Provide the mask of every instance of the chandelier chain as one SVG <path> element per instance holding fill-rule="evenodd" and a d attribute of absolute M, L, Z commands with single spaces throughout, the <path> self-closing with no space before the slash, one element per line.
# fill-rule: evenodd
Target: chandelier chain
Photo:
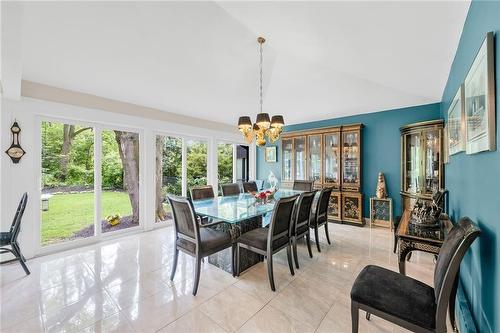
<path fill-rule="evenodd" d="M 264 112 L 263 111 L 263 48 L 262 43 L 259 43 L 260 47 L 260 113 Z"/>

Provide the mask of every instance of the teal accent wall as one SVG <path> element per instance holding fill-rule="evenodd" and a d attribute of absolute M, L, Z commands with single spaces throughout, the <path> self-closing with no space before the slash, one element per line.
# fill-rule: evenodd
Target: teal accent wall
<path fill-rule="evenodd" d="M 400 133 L 399 128 L 403 125 L 440 118 L 440 103 L 391 110 L 319 121 L 287 126 L 284 128 L 285 132 L 313 129 L 323 127 L 361 123 L 365 125 L 363 132 L 363 149 L 362 191 L 364 195 L 364 217 L 369 217 L 369 197 L 375 195 L 378 174 L 381 170 L 384 173 L 389 196 L 393 198 L 394 212 L 396 216 L 401 210 L 400 193 Z M 257 148 L 257 179 L 266 179 L 271 170 L 280 178 L 281 174 L 281 164 L 280 143 L 278 143 L 278 163 L 266 163 L 264 159 L 264 148 Z"/>
<path fill-rule="evenodd" d="M 446 186 L 450 192 L 450 214 L 455 222 L 462 216 L 468 216 L 479 225 L 483 233 L 466 255 L 461 266 L 461 283 L 466 297 L 470 303 L 470 307 L 478 332 L 500 332 L 500 250 L 498 243 L 500 236 L 500 145 L 498 134 L 500 127 L 499 101 L 500 59 L 500 1 L 472 1 L 455 57 L 443 95 L 441 110 L 443 117 L 447 117 L 447 110 L 460 85 L 464 80 L 477 52 L 481 45 L 487 32 L 495 31 L 496 93 L 496 106 L 497 150 L 493 152 L 483 152 L 472 155 L 466 155 L 464 151 L 450 157 L 450 163 L 445 167 L 446 177 Z"/>

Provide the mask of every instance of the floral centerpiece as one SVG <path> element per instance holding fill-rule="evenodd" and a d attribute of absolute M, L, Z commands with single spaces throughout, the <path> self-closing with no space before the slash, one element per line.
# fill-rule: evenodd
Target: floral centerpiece
<path fill-rule="evenodd" d="M 252 193 L 254 197 L 258 203 L 264 203 L 268 202 L 273 199 L 276 192 L 276 189 L 274 188 L 266 190 L 260 192 L 256 192 Z"/>

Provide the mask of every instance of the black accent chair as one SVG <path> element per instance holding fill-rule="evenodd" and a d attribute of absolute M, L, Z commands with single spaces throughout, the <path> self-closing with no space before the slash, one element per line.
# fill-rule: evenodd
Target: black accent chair
<path fill-rule="evenodd" d="M 191 188 L 190 193 L 191 191 L 191 199 L 193 200 L 197 200 L 213 198 L 215 197 L 213 189 L 214 188 L 210 185 L 206 185 L 204 186 L 198 186 Z"/>
<path fill-rule="evenodd" d="M 313 190 L 313 181 L 299 180 L 295 180 L 293 184 L 293 190 L 304 191 L 305 191 L 309 192 Z"/>
<path fill-rule="evenodd" d="M 240 190 L 240 185 L 237 183 L 231 183 L 229 184 L 223 184 L 221 185 L 222 195 L 225 196 L 229 196 L 238 195 L 242 192 Z"/>
<path fill-rule="evenodd" d="M 317 246 L 318 252 L 321 252 L 319 241 L 319 237 L 318 233 L 319 227 L 325 225 L 325 232 L 328 244 L 331 244 L 329 236 L 328 227 L 328 206 L 332 190 L 332 188 L 325 188 L 321 190 L 316 206 L 316 208 L 311 217 L 310 228 L 314 229 L 315 237 L 315 241 Z"/>
<path fill-rule="evenodd" d="M 299 269 L 299 265 L 297 253 L 297 240 L 306 237 L 306 242 L 310 258 L 313 258 L 310 242 L 310 227 L 309 227 L 311 212 L 316 192 L 317 191 L 309 192 L 302 193 L 298 199 L 296 207 L 296 212 L 294 218 L 294 222 L 292 228 L 292 238 L 293 252 L 296 268 Z"/>
<path fill-rule="evenodd" d="M 282 198 L 276 203 L 276 207 L 273 211 L 269 228 L 257 228 L 243 234 L 238 238 L 236 248 L 236 273 L 239 277 L 240 269 L 240 248 L 244 248 L 251 251 L 262 255 L 267 258 L 267 262 L 268 274 L 271 290 L 276 291 L 275 287 L 273 271 L 273 255 L 286 247 L 290 273 L 294 275 L 292 259 L 291 232 L 291 227 L 293 224 L 293 217 L 297 196 L 290 197 Z"/>
<path fill-rule="evenodd" d="M 351 292 L 352 333 L 358 332 L 359 316 L 359 309 L 367 312 L 367 320 L 372 314 L 415 332 L 446 332 L 446 312 L 449 305 L 450 317 L 454 324 L 454 305 L 460 264 L 466 252 L 475 239 L 480 235 L 481 231 L 469 218 L 465 217 L 452 228 L 442 246 L 436 263 L 434 275 L 434 288 L 417 280 L 384 268 L 372 265 L 367 266 L 360 272 L 353 285 Z"/>
<path fill-rule="evenodd" d="M 16 211 L 15 216 L 11 225 L 9 232 L 0 232 L 0 254 L 6 253 L 10 253 L 14 255 L 16 259 L 7 260 L 0 263 L 5 263 L 19 260 L 20 263 L 26 274 L 29 276 L 30 272 L 26 264 L 25 265 L 26 260 L 21 252 L 19 244 L 17 240 L 20 231 L 22 218 L 27 204 L 28 198 L 28 194 L 25 192 L 22 196 L 21 200 Z"/>
<path fill-rule="evenodd" d="M 193 295 L 196 295 L 199 283 L 202 258 L 213 254 L 233 246 L 229 233 L 219 231 L 206 227 L 200 228 L 191 200 L 183 197 L 167 196 L 172 209 L 175 229 L 174 256 L 170 280 L 173 280 L 175 276 L 179 250 L 185 253 L 196 258 L 194 281 L 193 290 Z M 234 276 L 234 260 L 232 260 L 232 268 Z M 223 222 L 216 222 L 209 225 L 212 226 Z M 234 257 L 234 246 L 233 248 L 233 259 Z"/>
<path fill-rule="evenodd" d="M 257 192 L 258 190 L 256 182 L 252 181 L 248 181 L 250 182 L 243 182 L 242 185 L 243 189 L 243 193 L 248 193 Z"/>

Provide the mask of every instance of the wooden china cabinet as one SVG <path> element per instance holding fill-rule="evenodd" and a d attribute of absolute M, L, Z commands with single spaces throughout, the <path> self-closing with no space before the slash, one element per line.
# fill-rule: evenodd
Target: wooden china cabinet
<path fill-rule="evenodd" d="M 402 212 L 413 208 L 413 206 L 417 199 L 428 200 L 432 200 L 433 193 L 444 188 L 443 136 L 444 124 L 444 120 L 440 119 L 439 120 L 429 121 L 407 125 L 400 128 L 401 136 L 401 192 Z"/>
<path fill-rule="evenodd" d="M 362 124 L 355 124 L 304 131 L 290 132 L 282 134 L 282 187 L 287 188 L 292 188 L 294 180 L 312 180 L 316 189 L 327 187 L 333 188 L 329 205 L 329 219 L 332 221 L 364 224 L 362 205 L 361 180 L 362 165 L 361 160 Z"/>

